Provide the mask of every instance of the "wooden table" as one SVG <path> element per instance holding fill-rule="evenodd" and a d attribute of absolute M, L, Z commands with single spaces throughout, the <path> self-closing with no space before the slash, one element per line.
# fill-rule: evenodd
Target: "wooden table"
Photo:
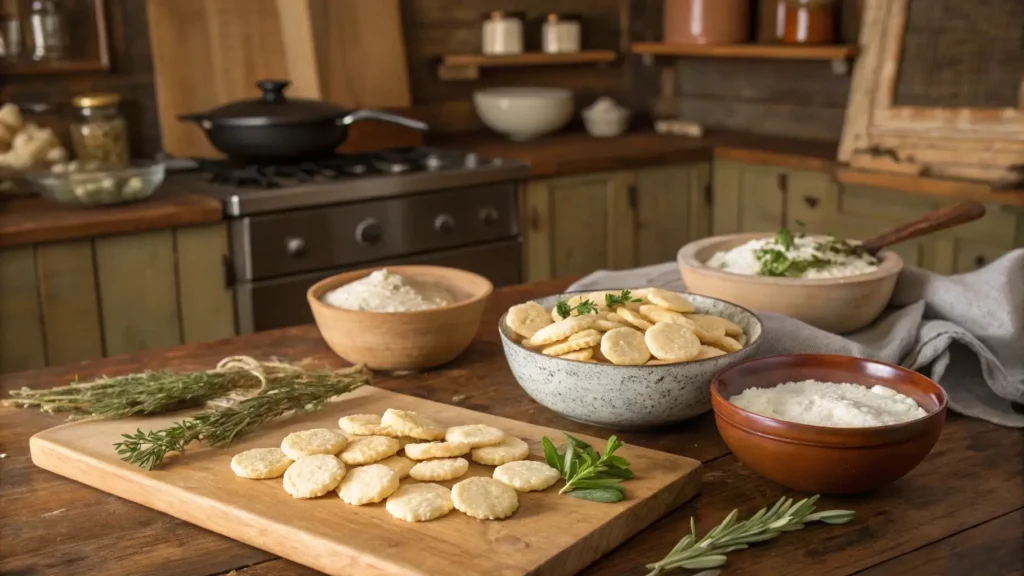
<path fill-rule="evenodd" d="M 1001 576 L 1024 574 L 1024 433 L 952 414 L 934 451 L 915 471 L 894 485 L 867 496 L 821 499 L 820 507 L 855 509 L 857 520 L 845 526 L 814 525 L 752 549 L 731 554 L 724 576 L 804 575 Z M 80 574 L 190 576 L 215 575 L 237 570 L 237 576 L 307 576 L 316 572 L 194 526 L 35 468 L 28 457 L 28 437 L 62 421 L 61 417 L 0 406 L 0 490 L 0 573 L 7 575 Z M 702 494 L 583 571 L 589 575 L 641 575 L 645 563 L 659 560 L 687 530 L 691 514 L 703 533 L 736 507 L 746 514 L 791 492 L 755 475 L 736 460 L 720 440 L 710 414 L 678 426 L 654 432 L 619 434 L 624 441 L 700 459 L 706 465 Z M 518 387 L 506 365 L 494 327 L 501 312 L 513 303 L 560 291 L 568 282 L 555 280 L 496 290 L 476 340 L 463 356 L 444 369 L 414 376 L 377 378 L 376 386 L 534 423 L 606 437 L 610 431 L 573 424 L 535 403 Z M 261 358 L 275 356 L 294 361 L 309 357 L 338 367 L 343 364 L 322 342 L 314 326 L 305 326 L 214 342 L 7 375 L 0 384 L 4 391 L 23 386 L 50 387 L 74 379 L 154 369 L 205 370 L 224 356 L 246 354 Z"/>

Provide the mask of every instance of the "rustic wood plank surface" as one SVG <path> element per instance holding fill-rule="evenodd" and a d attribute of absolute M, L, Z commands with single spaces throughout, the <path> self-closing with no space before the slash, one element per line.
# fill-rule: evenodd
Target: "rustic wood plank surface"
<path fill-rule="evenodd" d="M 783 535 L 772 543 L 730 555 L 728 574 L 850 575 L 955 574 L 1019 574 L 1024 494 L 1019 488 L 1024 471 L 1024 436 L 1018 431 L 952 415 L 933 453 L 912 473 L 891 487 L 864 496 L 822 499 L 822 507 L 855 509 L 858 519 L 845 526 L 811 526 L 799 533 Z M 249 547 L 37 469 L 28 461 L 28 436 L 62 422 L 60 417 L 0 407 L 0 450 L 8 455 L 0 464 L 0 572 L 37 574 L 212 575 L 238 569 L 239 576 L 309 576 L 313 572 Z M 748 514 L 761 505 L 790 492 L 751 473 L 728 454 L 715 429 L 713 420 L 709 414 L 681 425 L 646 433 L 622 433 L 625 442 L 696 458 L 706 464 L 701 495 L 593 564 L 585 574 L 644 574 L 643 564 L 662 557 L 687 529 L 689 516 L 696 516 L 699 531 L 708 529 L 735 507 Z M 555 279 L 495 291 L 475 341 L 463 356 L 443 369 L 406 377 L 379 377 L 374 384 L 383 388 L 541 425 L 607 437 L 608 431 L 568 422 L 530 400 L 515 382 L 505 364 L 494 327 L 501 312 L 511 304 L 562 290 L 569 282 Z M 2 390 L 28 385 L 38 387 L 57 385 L 76 376 L 83 378 L 157 368 L 191 370 L 208 368 L 222 357 L 239 353 L 296 360 L 309 357 L 337 367 L 344 363 L 330 353 L 311 325 L 213 342 L 0 376 Z"/>
<path fill-rule="evenodd" d="M 173 179 L 152 197 L 134 204 L 87 209 L 57 204 L 37 197 L 0 199 L 0 246 L 8 246 L 96 237 L 102 235 L 142 231 L 194 224 L 217 222 L 223 217 L 220 203 L 211 197 L 176 191 Z"/>

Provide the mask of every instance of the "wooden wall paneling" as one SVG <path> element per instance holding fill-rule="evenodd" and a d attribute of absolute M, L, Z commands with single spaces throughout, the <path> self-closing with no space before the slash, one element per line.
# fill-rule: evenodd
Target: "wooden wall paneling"
<path fill-rule="evenodd" d="M 34 245 L 0 250 L 0 372 L 9 372 L 46 366 L 45 339 L 41 320 Z"/>
<path fill-rule="evenodd" d="M 639 170 L 636 174 L 637 203 L 635 208 L 636 230 L 636 265 L 641 266 L 674 260 L 680 247 L 695 237 L 694 227 L 697 223 L 693 212 L 694 198 L 703 195 L 703 189 L 693 176 L 698 166 L 683 165 Z"/>
<path fill-rule="evenodd" d="M 324 95 L 322 83 L 322 68 L 325 64 L 316 46 L 323 43 L 322 26 L 326 25 L 324 10 L 324 2 L 316 0 L 276 0 L 276 7 L 288 76 L 290 82 L 289 93 L 296 97 L 315 99 L 322 99 Z"/>
<path fill-rule="evenodd" d="M 36 255 L 42 319 L 45 328 L 48 366 L 104 357 L 103 336 L 100 317 L 92 239 L 69 242 L 42 244 L 38 246 Z"/>
<path fill-rule="evenodd" d="M 235 317 L 232 291 L 225 283 L 223 258 L 228 252 L 228 241 L 226 224 L 218 224 L 175 229 L 175 239 L 178 300 L 180 308 L 182 339 L 184 343 L 203 342 L 235 336 Z"/>
<path fill-rule="evenodd" d="M 174 237 L 171 229 L 145 233 L 107 237 L 95 239 L 95 250 L 106 355 L 114 355 L 181 344 L 180 318 L 175 275 Z"/>
<path fill-rule="evenodd" d="M 521 187 L 521 223 L 520 228 L 523 232 L 523 243 L 524 259 L 523 272 L 525 281 L 533 281 L 553 278 L 552 255 L 552 228 L 554 224 L 551 211 L 551 189 L 549 180 L 530 180 Z"/>

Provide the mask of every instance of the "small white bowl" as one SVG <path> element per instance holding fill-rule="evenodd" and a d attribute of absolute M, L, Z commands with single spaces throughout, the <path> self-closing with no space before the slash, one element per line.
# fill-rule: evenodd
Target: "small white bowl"
<path fill-rule="evenodd" d="M 556 131 L 564 127 L 573 116 L 573 98 L 571 90 L 556 88 L 524 87 L 486 88 L 473 93 L 473 99 L 477 114 L 486 126 L 495 131 L 505 135 L 514 141 L 527 141 Z"/>
<path fill-rule="evenodd" d="M 629 125 L 631 113 L 628 109 L 619 109 L 610 111 L 585 111 L 581 113 L 582 118 L 586 129 L 590 136 L 598 138 L 607 138 L 617 136 L 625 132 Z"/>

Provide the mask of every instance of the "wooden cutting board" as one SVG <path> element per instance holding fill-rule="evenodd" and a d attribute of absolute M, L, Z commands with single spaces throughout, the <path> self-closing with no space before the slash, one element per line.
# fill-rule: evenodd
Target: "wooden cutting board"
<path fill-rule="evenodd" d="M 627 500 L 612 504 L 587 502 L 556 493 L 561 481 L 548 491 L 520 494 L 520 506 L 513 516 L 501 521 L 479 521 L 456 511 L 433 522 L 409 523 L 393 519 L 380 504 L 357 507 L 344 504 L 333 491 L 318 499 L 295 500 L 283 490 L 281 479 L 251 480 L 236 477 L 229 468 L 230 457 L 244 449 L 277 446 L 289 432 L 318 427 L 336 428 L 339 416 L 362 413 L 381 413 L 388 408 L 414 410 L 447 425 L 486 423 L 529 442 L 532 459 L 543 460 L 540 441 L 546 435 L 561 447 L 563 437 L 559 431 L 366 386 L 330 404 L 318 413 L 285 419 L 262 428 L 226 449 L 190 448 L 186 456 L 169 458 L 160 469 L 148 472 L 118 460 L 111 445 L 124 433 L 165 427 L 183 418 L 183 414 L 141 419 L 72 423 L 41 432 L 30 439 L 31 457 L 37 466 L 335 576 L 487 574 L 493 576 L 574 574 L 697 493 L 700 483 L 700 464 L 695 460 L 634 446 L 625 446 L 617 453 L 628 459 L 638 478 L 625 482 Z M 467 476 L 490 475 L 493 468 L 472 464 Z M 604 440 L 580 435 L 585 440 L 603 452 Z M 442 483 L 449 487 L 459 480 Z"/>

